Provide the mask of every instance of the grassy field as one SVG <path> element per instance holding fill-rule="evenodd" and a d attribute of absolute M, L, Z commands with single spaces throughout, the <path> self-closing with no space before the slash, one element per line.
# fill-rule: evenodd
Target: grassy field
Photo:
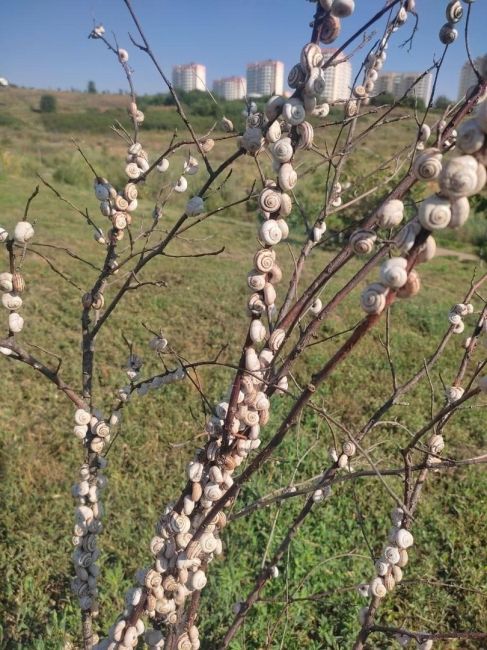
<path fill-rule="evenodd" d="M 2 380 L 0 429 L 2 490 L 0 581 L 0 644 L 7 649 L 78 648 L 79 614 L 69 588 L 73 504 L 70 492 L 81 458 L 81 449 L 71 432 L 73 408 L 53 387 L 25 367 L 0 358 Z M 220 360 L 235 364 L 246 327 L 246 278 L 256 246 L 256 203 L 254 199 L 205 220 L 168 248 L 171 256 L 225 249 L 219 256 L 193 258 L 161 257 L 144 276 L 165 280 L 167 287 L 132 292 L 97 341 L 95 401 L 108 413 L 118 387 L 128 383 L 122 368 L 127 356 L 123 335 L 134 342 L 136 353 L 144 358 L 144 375 L 160 369 L 147 344 L 150 336 L 141 323 L 164 331 L 172 347 L 188 360 L 212 359 L 225 345 Z M 380 481 L 359 479 L 340 484 L 330 500 L 315 510 L 292 544 L 279 578 L 271 582 L 232 646 L 234 650 L 276 648 L 317 650 L 350 648 L 358 627 L 357 611 L 364 603 L 352 586 L 369 579 L 373 569 L 368 544 L 377 556 L 387 536 L 391 500 Z M 184 466 L 201 439 L 204 422 L 199 393 L 187 382 L 135 400 L 125 414 L 121 433 L 110 451 L 100 580 L 101 630 L 123 609 L 123 594 L 138 567 L 149 563 L 148 545 L 158 514 L 182 487 Z M 430 631 L 485 629 L 486 514 L 481 504 L 487 480 L 481 468 L 431 475 L 414 526 L 416 543 L 403 582 L 381 607 L 380 620 L 385 624 Z M 114 119 L 123 119 L 127 97 L 59 93 L 57 115 L 35 113 L 41 92 L 4 88 L 0 94 L 0 225 L 10 230 L 23 213 L 25 202 L 38 182 L 36 172 L 104 227 L 92 189 L 92 176 L 73 144 L 74 137 L 97 170 L 118 187 L 123 183 L 125 145 L 108 127 Z M 102 263 L 103 253 L 83 219 L 42 185 L 30 211 L 36 222 L 36 244 L 54 244 L 60 248 L 33 247 L 76 286 L 64 281 L 39 254 L 28 254 L 24 268 L 27 285 L 23 313 L 26 324 L 21 340 L 63 357 L 62 376 L 79 388 L 80 297 L 96 277 L 96 271 L 65 253 L 68 248 L 96 266 Z M 204 649 L 214 648 L 231 621 L 233 604 L 245 596 L 264 557 L 275 549 L 303 501 L 299 498 L 236 521 L 226 532 L 224 559 L 212 563 L 199 626 Z M 448 327 L 447 312 L 466 292 L 476 268 L 479 274 L 486 265 L 447 254 L 422 267 L 423 290 L 416 298 L 393 305 L 391 350 L 400 383 L 421 367 Z M 391 377 L 383 345 L 383 324 L 342 364 L 314 399 L 351 429 L 358 428 L 391 392 Z M 307 411 L 275 456 L 240 495 L 237 509 L 274 489 L 299 482 L 320 472 L 327 462 L 327 451 L 337 433 L 312 411 Z M 443 383 L 448 384 L 461 358 L 463 336 L 453 339 L 440 363 L 365 441 L 379 468 L 399 465 L 398 451 L 409 437 L 400 424 L 414 431 L 443 400 Z M 412 119 L 391 124 L 359 146 L 352 164 L 343 171 L 350 198 L 389 175 L 386 170 L 365 178 L 383 160 L 393 156 L 416 130 Z M 448 457 L 469 457 L 486 447 L 485 417 L 479 400 L 475 408 L 463 409 L 446 428 Z M 300 158 L 296 197 L 310 218 L 317 216 L 326 171 L 317 153 Z M 259 174 L 249 158 L 239 161 L 221 192 L 207 201 L 212 209 L 244 197 Z M 485 232 L 485 215 L 474 214 L 464 232 L 440 236 L 441 246 L 475 255 Z M 152 160 L 169 143 L 175 118 L 172 109 L 149 108 L 154 124 L 166 120 L 170 130 L 142 129 L 141 139 Z M 354 291 L 320 330 L 320 339 L 341 332 L 362 318 L 357 300 L 361 288 Z M 296 368 L 294 379 L 302 386 L 336 348 L 342 336 L 313 347 Z M 286 282 L 305 235 L 299 212 L 293 211 L 289 244 L 277 248 Z M 199 372 L 202 391 L 216 403 L 233 377 L 230 370 L 214 367 Z M 149 223 L 162 176 L 147 182 L 134 221 L 133 232 Z M 159 231 L 166 232 L 202 180 L 202 171 L 191 179 L 188 193 L 173 200 L 160 221 Z M 359 220 L 370 205 L 385 192 L 380 189 L 363 203 L 329 220 L 332 231 Z M 301 282 L 302 288 L 335 252 L 332 244 L 314 249 Z M 290 398 L 278 398 L 263 438 L 267 440 L 290 405 Z M 328 299 L 359 265 L 353 260 L 327 288 L 321 299 Z M 187 148 L 173 156 L 164 184 L 178 178 Z M 209 155 L 215 165 L 235 149 L 235 140 L 226 140 Z M 335 127 L 317 129 L 319 144 L 332 143 Z M 484 646 L 450 641 L 434 645 L 440 648 L 472 649 Z M 395 643 L 375 635 L 368 648 L 391 649 Z M 212 120 L 198 117 L 197 128 L 200 134 L 212 127 Z M 399 493 L 401 481 L 389 477 L 387 484 Z M 360 129 L 367 127 L 376 116 L 359 119 Z M 408 203 L 420 197 L 425 187 L 415 189 Z M 367 460 L 358 458 L 355 468 L 368 468 Z M 315 600 L 305 599 L 318 592 L 327 592 Z M 116 291 L 116 282 L 107 291 L 108 298 Z M 8 270 L 5 255 L 0 271 Z M 286 605 L 286 595 L 298 599 Z M 83 128 L 94 120 L 97 128 Z"/>

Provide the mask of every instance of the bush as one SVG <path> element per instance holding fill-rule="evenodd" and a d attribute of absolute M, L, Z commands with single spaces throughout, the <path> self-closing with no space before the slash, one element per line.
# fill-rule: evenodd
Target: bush
<path fill-rule="evenodd" d="M 57 109 L 57 100 L 55 96 L 51 95 L 41 95 L 39 109 L 41 113 L 55 113 Z"/>

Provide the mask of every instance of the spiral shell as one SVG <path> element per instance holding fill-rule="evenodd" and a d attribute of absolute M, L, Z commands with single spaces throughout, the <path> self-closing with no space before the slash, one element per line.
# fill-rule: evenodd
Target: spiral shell
<path fill-rule="evenodd" d="M 440 189 L 443 195 L 452 198 L 458 198 L 475 194 L 478 190 L 478 169 L 479 165 L 477 161 L 473 156 L 467 155 L 463 155 L 449 160 L 443 169 L 439 179 Z"/>
<path fill-rule="evenodd" d="M 248 303 L 248 307 L 251 314 L 259 315 L 265 311 L 265 305 L 259 293 L 254 293 L 250 298 Z"/>
<path fill-rule="evenodd" d="M 266 273 L 270 271 L 274 265 L 275 261 L 275 251 L 268 249 L 261 249 L 255 254 L 254 259 L 254 264 L 257 269 L 263 273 Z"/>
<path fill-rule="evenodd" d="M 378 210 L 377 219 L 379 226 L 383 228 L 393 228 L 400 224 L 403 218 L 404 212 L 404 204 L 399 199 L 391 199 L 380 206 Z"/>
<path fill-rule="evenodd" d="M 451 0 L 448 4 L 446 8 L 446 20 L 450 23 L 454 23 L 459 22 L 463 15 L 463 8 L 460 0 Z"/>
<path fill-rule="evenodd" d="M 382 312 L 386 305 L 386 295 L 388 290 L 387 287 L 380 283 L 374 283 L 370 285 L 362 292 L 360 301 L 362 309 L 369 314 L 378 314 Z"/>
<path fill-rule="evenodd" d="M 414 539 L 412 535 L 408 530 L 402 528 L 397 531 L 395 537 L 395 541 L 397 545 L 400 549 L 406 549 L 412 546 L 414 542 Z"/>
<path fill-rule="evenodd" d="M 191 522 L 189 518 L 185 515 L 174 511 L 170 517 L 170 526 L 174 533 L 185 533 L 189 531 L 191 526 Z"/>
<path fill-rule="evenodd" d="M 268 219 L 262 224 L 260 228 L 259 235 L 260 239 L 268 245 L 276 245 L 281 241 L 282 237 L 282 233 L 275 219 Z"/>
<path fill-rule="evenodd" d="M 125 229 L 127 226 L 127 218 L 125 213 L 123 212 L 116 212 L 112 215 L 111 220 L 113 225 L 115 229 L 121 230 Z"/>
<path fill-rule="evenodd" d="M 298 135 L 298 141 L 297 148 L 307 150 L 311 148 L 313 144 L 314 132 L 312 125 L 308 122 L 304 121 L 296 127 L 296 131 Z"/>
<path fill-rule="evenodd" d="M 464 393 L 464 389 L 462 387 L 456 386 L 450 386 L 445 390 L 447 400 L 450 404 L 458 400 L 462 397 Z"/>
<path fill-rule="evenodd" d="M 181 176 L 176 182 L 174 186 L 174 191 L 178 193 L 183 193 L 186 191 L 188 184 L 187 179 L 183 176 Z"/>
<path fill-rule="evenodd" d="M 205 138 L 201 140 L 200 139 L 199 144 L 202 152 L 206 154 L 210 152 L 213 148 L 215 144 L 214 140 L 211 138 Z"/>
<path fill-rule="evenodd" d="M 290 88 L 296 89 L 304 85 L 306 78 L 306 73 L 301 64 L 295 64 L 291 69 L 288 75 L 288 84 Z"/>
<path fill-rule="evenodd" d="M 442 155 L 435 149 L 428 149 L 416 158 L 413 165 L 413 172 L 416 177 L 421 180 L 431 181 L 439 177 L 442 169 Z"/>
<path fill-rule="evenodd" d="M 194 590 L 201 590 L 206 586 L 207 580 L 205 574 L 202 570 L 198 570 L 190 576 L 189 583 L 190 588 Z"/>
<path fill-rule="evenodd" d="M 246 120 L 246 126 L 249 127 L 262 127 L 264 124 L 264 117 L 263 113 L 259 112 L 249 114 Z"/>
<path fill-rule="evenodd" d="M 246 129 L 241 139 L 241 145 L 248 153 L 252 154 L 256 154 L 263 147 L 264 141 L 261 128 L 251 127 Z"/>
<path fill-rule="evenodd" d="M 273 332 L 270 337 L 268 343 L 269 348 L 274 352 L 277 352 L 284 342 L 286 334 L 285 330 L 277 328 Z"/>
<path fill-rule="evenodd" d="M 281 137 L 281 128 L 279 122 L 276 120 L 269 125 L 265 137 L 268 143 L 274 143 L 278 141 Z"/>
<path fill-rule="evenodd" d="M 464 122 L 459 126 L 456 142 L 457 147 L 465 154 L 473 154 L 483 147 L 485 140 L 485 134 L 476 119 L 472 119 Z"/>
<path fill-rule="evenodd" d="M 424 228 L 428 230 L 434 230 L 446 228 L 450 224 L 451 218 L 451 209 L 449 200 L 438 196 L 432 196 L 422 201 L 419 207 L 418 216 L 419 221 Z"/>
<path fill-rule="evenodd" d="M 420 278 L 418 273 L 413 268 L 409 273 L 406 283 L 402 287 L 398 289 L 397 294 L 398 298 L 410 298 L 419 293 L 421 286 Z"/>
<path fill-rule="evenodd" d="M 290 137 L 283 137 L 274 144 L 271 149 L 271 152 L 275 160 L 279 161 L 280 163 L 284 163 L 290 161 L 294 153 L 293 147 L 291 141 Z"/>
<path fill-rule="evenodd" d="M 265 107 L 265 114 L 268 120 L 271 121 L 277 119 L 281 112 L 283 104 L 285 103 L 285 98 L 279 95 L 273 95 L 268 101 Z"/>
<path fill-rule="evenodd" d="M 290 163 L 284 163 L 279 170 L 278 178 L 280 187 L 285 191 L 290 191 L 295 187 L 297 180 L 297 174 L 296 172 Z"/>
<path fill-rule="evenodd" d="M 435 434 L 428 440 L 428 445 L 432 453 L 437 455 L 441 453 L 445 447 L 445 443 L 442 434 Z"/>
<path fill-rule="evenodd" d="M 165 158 L 161 158 L 163 159 L 156 165 L 157 172 L 164 173 L 169 167 L 169 160 Z"/>
<path fill-rule="evenodd" d="M 262 342 L 266 336 L 266 329 L 261 320 L 259 319 L 255 319 L 251 321 L 250 332 L 250 337 L 253 342 L 256 343 Z"/>
<path fill-rule="evenodd" d="M 247 277 L 247 282 L 249 287 L 254 291 L 259 291 L 263 290 L 266 283 L 266 275 L 261 273 L 257 270 L 252 270 Z"/>
<path fill-rule="evenodd" d="M 138 191 L 136 185 L 132 183 L 127 183 L 124 188 L 124 195 L 127 201 L 130 202 L 137 199 L 138 195 Z"/>
<path fill-rule="evenodd" d="M 281 205 L 279 211 L 279 217 L 286 217 L 290 215 L 292 211 L 292 200 L 290 196 L 285 193 L 281 193 Z"/>
<path fill-rule="evenodd" d="M 356 452 L 356 445 L 351 441 L 345 441 L 342 446 L 342 450 L 344 454 L 350 457 L 354 456 Z"/>
<path fill-rule="evenodd" d="M 418 254 L 416 258 L 416 261 L 418 264 L 427 262 L 431 260 L 435 256 L 436 250 L 436 242 L 433 236 L 429 236 L 426 240 L 422 245 L 418 247 Z"/>
<path fill-rule="evenodd" d="M 391 572 L 383 578 L 385 588 L 386 588 L 388 592 L 392 591 L 394 589 L 396 582 L 394 577 Z"/>
<path fill-rule="evenodd" d="M 451 217 L 450 221 L 448 225 L 449 228 L 457 228 L 463 226 L 469 217 L 470 207 L 469 201 L 467 197 L 462 197 L 458 199 L 453 201 L 452 201 L 450 206 L 451 212 Z"/>
<path fill-rule="evenodd" d="M 381 577 L 377 577 L 370 583 L 369 590 L 372 595 L 379 598 L 383 598 L 387 594 L 387 590 Z"/>
<path fill-rule="evenodd" d="M 407 263 L 407 259 L 400 257 L 392 258 L 384 262 L 381 267 L 380 278 L 382 283 L 387 286 L 396 289 L 406 285 L 408 274 L 406 269 Z"/>
<path fill-rule="evenodd" d="M 322 70 L 318 68 L 313 68 L 310 72 L 307 80 L 305 86 L 304 91 L 307 96 L 316 97 L 316 98 L 321 97 L 324 95 L 327 85 L 325 76 Z"/>
<path fill-rule="evenodd" d="M 445 23 L 441 28 L 439 34 L 439 39 L 443 44 L 448 45 L 454 42 L 458 36 L 458 32 L 450 23 Z"/>
<path fill-rule="evenodd" d="M 322 26 L 319 37 L 321 42 L 325 44 L 329 44 L 338 38 L 341 30 L 341 23 L 339 18 L 335 16 L 330 13 L 326 15 L 323 21 Z"/>
<path fill-rule="evenodd" d="M 24 320 L 17 312 L 13 312 L 9 314 L 8 321 L 8 326 L 9 330 L 13 333 L 18 333 L 22 331 L 24 324 Z"/>
<path fill-rule="evenodd" d="M 285 102 L 282 108 L 282 116 L 289 124 L 293 125 L 297 125 L 303 122 L 306 116 L 306 112 L 304 107 L 300 100 L 292 98 Z"/>
<path fill-rule="evenodd" d="M 300 63 L 304 71 L 305 70 L 310 71 L 314 68 L 319 68 L 323 64 L 324 58 L 323 54 L 320 47 L 315 43 L 309 43 L 304 46 L 301 52 L 300 59 Z"/>
<path fill-rule="evenodd" d="M 271 214 L 276 212 L 280 210 L 281 204 L 281 193 L 269 187 L 264 189 L 259 196 L 259 204 L 262 210 Z"/>
<path fill-rule="evenodd" d="M 362 229 L 354 232 L 351 236 L 349 242 L 355 254 L 360 255 L 366 255 L 372 253 L 374 249 L 374 244 L 378 236 L 372 230 Z"/>
<path fill-rule="evenodd" d="M 22 299 L 18 294 L 9 292 L 2 295 L 2 304 L 7 310 L 15 311 L 21 308 L 22 304 Z"/>
<path fill-rule="evenodd" d="M 141 176 L 142 172 L 138 165 L 136 163 L 132 162 L 125 167 L 125 172 L 128 177 L 129 178 L 134 180 L 139 178 Z"/>

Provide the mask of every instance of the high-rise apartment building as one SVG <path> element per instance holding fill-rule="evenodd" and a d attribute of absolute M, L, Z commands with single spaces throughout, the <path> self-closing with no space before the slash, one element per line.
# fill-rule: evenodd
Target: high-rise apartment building
<path fill-rule="evenodd" d="M 242 99 L 246 95 L 247 87 L 247 83 L 245 77 L 234 76 L 215 80 L 213 83 L 213 92 L 224 99 L 229 101 Z"/>
<path fill-rule="evenodd" d="M 460 75 L 458 99 L 462 99 L 465 95 L 468 88 L 477 84 L 478 80 L 474 70 L 470 62 L 468 60 L 462 67 Z M 482 57 L 477 57 L 474 61 L 475 68 L 479 71 L 483 69 L 487 70 L 487 54 Z"/>
<path fill-rule="evenodd" d="M 195 63 L 186 64 L 173 66 L 172 73 L 172 83 L 175 88 L 188 92 L 194 90 L 206 91 L 206 68 L 204 65 Z"/>
<path fill-rule="evenodd" d="M 349 98 L 352 81 L 352 67 L 350 62 L 344 56 L 339 55 L 330 66 L 324 69 L 325 89 L 324 95 L 328 102 L 332 102 L 347 99 Z M 322 50 L 324 57 L 324 62 L 331 58 L 337 50 L 334 48 L 326 48 Z"/>
<path fill-rule="evenodd" d="M 247 92 L 249 96 L 265 96 L 277 94 L 282 96 L 284 84 L 284 65 L 281 61 L 267 60 L 260 62 L 252 63 L 247 65 Z"/>
<path fill-rule="evenodd" d="M 418 82 L 417 80 L 421 75 L 421 73 L 407 72 L 403 73 L 395 72 L 380 73 L 375 85 L 375 91 L 377 94 L 382 92 L 392 94 L 396 100 L 406 95 L 423 100 L 425 104 L 428 104 L 431 95 L 432 83 L 432 77 L 431 73 L 426 73 Z"/>

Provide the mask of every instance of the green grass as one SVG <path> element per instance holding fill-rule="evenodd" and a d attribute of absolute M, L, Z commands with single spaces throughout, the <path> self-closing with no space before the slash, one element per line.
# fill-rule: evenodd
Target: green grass
<path fill-rule="evenodd" d="M 79 613 L 69 589 L 73 500 L 69 493 L 81 460 L 81 448 L 71 433 L 73 409 L 54 388 L 29 369 L 1 359 L 2 382 L 0 438 L 2 485 L 0 584 L 0 645 L 11 650 L 60 648 L 79 639 Z M 106 413 L 114 402 L 116 389 L 127 382 L 121 367 L 127 358 L 123 334 L 145 360 L 144 373 L 158 372 L 160 365 L 147 346 L 150 336 L 141 324 L 163 330 L 175 350 L 190 360 L 213 358 L 222 348 L 221 361 L 235 364 L 247 322 L 245 278 L 256 247 L 256 216 L 254 201 L 211 217 L 167 249 L 173 255 L 226 249 L 217 257 L 185 258 L 161 257 L 140 279 L 163 279 L 168 287 L 131 293 L 97 340 L 95 400 Z M 340 588 L 368 580 L 373 567 L 362 530 L 376 555 L 387 536 L 391 499 L 378 479 L 338 484 L 331 499 L 316 508 L 294 540 L 277 579 L 271 582 L 232 646 L 233 650 L 265 648 L 348 649 L 358 629 L 357 610 L 364 604 L 354 590 L 339 593 Z M 160 511 L 181 489 L 185 464 L 199 443 L 204 423 L 199 395 L 188 381 L 134 401 L 124 415 L 122 431 L 109 454 L 105 531 L 101 536 L 100 629 L 105 630 L 123 606 L 123 595 L 137 568 L 150 562 L 148 544 Z M 487 486 L 486 473 L 476 468 L 429 477 L 414 527 L 416 544 L 402 584 L 382 605 L 379 619 L 386 624 L 433 630 L 482 630 L 486 617 L 483 571 L 486 560 L 485 516 L 480 505 Z M 122 112 L 126 98 L 106 98 L 95 115 L 91 97 L 58 96 L 59 115 L 41 116 L 31 111 L 37 97 L 16 91 L 0 129 L 0 224 L 10 229 L 22 215 L 26 199 L 38 181 L 36 171 L 105 227 L 91 189 L 91 177 L 70 139 L 75 137 L 97 170 L 116 184 L 123 183 L 124 145 L 115 135 L 98 130 L 98 123 Z M 301 497 L 240 519 L 226 529 L 224 558 L 212 562 L 199 625 L 204 649 L 214 648 L 231 621 L 233 604 L 247 595 L 268 543 L 272 554 L 302 503 Z M 406 381 L 432 351 L 447 327 L 447 310 L 465 294 L 477 262 L 441 256 L 420 269 L 424 287 L 416 298 L 393 305 L 391 351 L 399 382 Z M 80 300 L 82 293 L 53 273 L 42 258 L 29 253 L 23 266 L 27 283 L 23 313 L 27 326 L 19 339 L 63 356 L 63 379 L 79 388 Z M 331 376 L 313 400 L 353 430 L 361 426 L 391 390 L 390 371 L 381 341 L 386 336 L 382 322 Z M 237 509 L 274 489 L 318 474 L 326 466 L 328 449 L 340 434 L 310 410 L 238 499 Z M 36 243 L 56 243 L 99 266 L 103 253 L 82 218 L 42 187 L 30 210 L 36 222 Z M 394 421 L 415 430 L 429 417 L 431 397 L 429 380 L 421 381 L 386 417 L 388 423 L 374 429 L 365 444 L 380 467 L 398 466 L 408 433 L 390 422 Z M 447 454 L 454 457 L 474 456 L 487 442 L 481 407 L 462 410 L 446 428 Z M 325 167 L 313 175 L 304 173 L 320 161 L 309 155 L 302 163 L 296 195 L 311 217 L 316 216 L 322 197 Z M 208 200 L 212 209 L 244 196 L 258 175 L 251 159 L 237 163 L 221 194 Z M 153 204 L 161 184 L 175 181 L 180 172 L 186 149 L 173 157 L 168 173 L 146 183 L 132 230 L 150 222 Z M 36 248 L 84 291 L 95 280 L 96 272 L 57 249 Z M 436 406 L 442 403 L 442 380 L 448 384 L 461 357 L 463 336 L 455 337 L 430 377 Z M 342 331 L 360 318 L 359 287 L 321 327 L 320 339 Z M 343 336 L 313 347 L 296 367 L 295 380 L 302 386 L 344 340 Z M 378 163 L 376 135 L 343 172 L 352 183 L 349 197 L 360 191 L 360 179 Z M 291 216 L 290 248 L 282 244 L 277 251 L 285 276 L 279 291 L 282 295 L 305 232 L 297 210 Z M 203 392 L 216 403 L 231 381 L 233 371 L 217 366 L 198 373 Z M 390 156 L 411 134 L 413 125 L 403 122 L 384 129 L 382 156 Z M 176 197 L 159 224 L 160 232 L 168 229 L 201 181 L 202 173 L 191 179 L 188 195 Z M 335 251 L 331 248 L 315 248 L 306 266 L 301 288 L 325 265 Z M 167 145 L 172 134 L 142 129 L 141 138 L 152 158 Z M 290 398 L 277 398 L 263 441 L 268 440 L 291 404 Z M 328 300 L 360 265 L 355 259 L 328 285 L 321 299 Z M 360 220 L 367 208 L 357 206 L 331 219 L 331 230 Z M 441 243 L 471 253 L 472 245 L 454 232 Z M 236 147 L 231 139 L 209 155 L 215 165 Z M 300 600 L 285 608 L 285 593 L 302 598 L 324 590 L 329 593 L 318 601 Z M 369 647 L 386 650 L 393 643 L 375 635 Z M 451 641 L 439 647 L 467 650 L 482 646 Z M 69 128 L 82 112 L 93 128 Z M 401 481 L 388 477 L 388 486 L 400 494 Z M 317 131 L 320 142 L 335 132 L 332 128 Z M 20 134 L 12 133 L 16 119 L 24 125 Z M 363 458 L 353 463 L 357 469 L 369 467 Z M 380 190 L 365 203 L 371 205 L 385 190 Z M 108 287 L 108 298 L 116 292 L 116 285 Z M 198 125 L 203 134 L 211 122 Z M 33 349 L 50 363 L 56 361 Z M 485 223 L 479 214 L 472 223 Z M 270 164 L 262 162 L 270 178 Z"/>

